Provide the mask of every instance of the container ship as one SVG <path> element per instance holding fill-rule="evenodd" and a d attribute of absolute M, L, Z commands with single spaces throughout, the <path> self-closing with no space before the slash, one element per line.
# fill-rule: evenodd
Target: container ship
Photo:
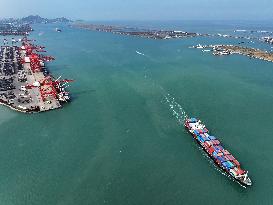
<path fill-rule="evenodd" d="M 184 124 L 186 129 L 203 149 L 214 162 L 216 165 L 218 167 L 241 184 L 245 186 L 249 186 L 252 185 L 252 182 L 248 175 L 248 171 L 242 169 L 240 164 L 232 154 L 222 146 L 220 141 L 215 137 L 210 135 L 208 130 L 204 124 L 198 119 L 194 118 L 188 118 L 190 119 L 186 119 L 185 124 Z"/>

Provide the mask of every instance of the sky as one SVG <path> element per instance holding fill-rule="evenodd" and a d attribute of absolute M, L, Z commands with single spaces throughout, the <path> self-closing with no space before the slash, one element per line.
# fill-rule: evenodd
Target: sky
<path fill-rule="evenodd" d="M 220 20 L 273 20 L 273 0 L 0 0 L 0 18 L 13 17 L 22 17 L 32 14 L 50 18 L 63 16 L 74 20 L 78 19 L 89 20 L 172 20 L 211 20 L 215 19 Z"/>

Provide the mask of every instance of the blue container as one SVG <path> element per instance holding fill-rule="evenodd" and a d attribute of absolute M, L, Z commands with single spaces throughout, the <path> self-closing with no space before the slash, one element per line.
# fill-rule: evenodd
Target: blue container
<path fill-rule="evenodd" d="M 218 157 L 217 152 L 214 151 L 213 154 L 213 155 L 216 159 Z"/>
<path fill-rule="evenodd" d="M 226 167 L 229 165 L 225 162 L 222 162 L 222 164 L 225 168 Z"/>
<path fill-rule="evenodd" d="M 232 169 L 234 166 L 234 164 L 232 162 L 228 161 L 227 162 Z"/>
<path fill-rule="evenodd" d="M 217 158 L 221 163 L 225 162 L 225 159 L 221 157 L 218 156 Z"/>
<path fill-rule="evenodd" d="M 211 140 L 215 140 L 216 138 L 213 136 L 209 136 L 210 141 Z"/>
<path fill-rule="evenodd" d="M 198 130 L 194 130 L 194 134 L 199 135 L 199 131 Z"/>
<path fill-rule="evenodd" d="M 227 160 L 225 158 L 218 156 L 218 160 L 222 163 L 222 162 L 226 162 Z"/>
<path fill-rule="evenodd" d="M 201 138 L 198 134 L 197 139 L 200 143 L 201 142 Z"/>
<path fill-rule="evenodd" d="M 214 147 L 216 153 L 218 153 L 222 150 L 217 149 Z"/>
<path fill-rule="evenodd" d="M 218 145 L 218 146 L 215 147 L 215 150 L 219 151 L 218 152 L 224 149 L 223 148 L 223 147 Z"/>
<path fill-rule="evenodd" d="M 210 139 L 206 137 L 202 138 L 205 140 L 203 141 L 210 141 Z"/>
<path fill-rule="evenodd" d="M 230 169 L 231 167 L 229 163 L 227 162 L 223 162 L 222 165 L 226 168 Z"/>
<path fill-rule="evenodd" d="M 197 119 L 196 118 L 192 118 L 188 121 L 191 123 L 196 123 L 197 121 Z"/>
<path fill-rule="evenodd" d="M 199 135 L 198 134 L 197 139 L 198 141 L 204 143 L 204 139 Z"/>
<path fill-rule="evenodd" d="M 218 145 L 218 148 L 221 150 L 225 149 L 220 145 Z"/>

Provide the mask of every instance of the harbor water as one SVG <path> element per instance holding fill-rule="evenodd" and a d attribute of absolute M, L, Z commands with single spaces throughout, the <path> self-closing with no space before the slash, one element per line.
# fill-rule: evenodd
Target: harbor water
<path fill-rule="evenodd" d="M 48 54 L 57 57 L 55 61 L 47 64 L 49 71 L 56 77 L 60 76 L 76 80 L 69 88 L 73 100 L 61 109 L 38 114 L 21 114 L 0 105 L 0 165 L 0 204 L 13 205 L 41 205 L 56 204 L 60 205 L 89 204 L 135 205 L 222 204 L 239 204 L 243 205 L 258 204 L 268 205 L 273 204 L 273 148 L 272 126 L 273 114 L 273 63 L 236 55 L 216 57 L 209 52 L 203 52 L 199 49 L 192 49 L 188 47 L 199 44 L 236 44 L 242 41 L 237 39 L 203 37 L 171 40 L 155 40 L 75 29 L 65 25 L 45 24 L 33 26 L 35 31 L 29 37 L 37 40 L 34 44 L 45 45 Z M 254 185 L 246 189 L 222 174 L 207 157 L 184 128 L 182 122 L 186 116 L 198 117 L 206 124 L 208 128 L 239 161 L 244 169 L 248 170 Z M 207 25 L 175 22 L 176 29 L 198 32 L 227 33 L 239 28 L 233 22 L 228 26 L 212 23 Z M 245 42 L 246 45 L 270 50 L 270 45 L 260 42 Z M 169 22 L 158 25 L 150 23 L 145 25 L 163 26 L 173 28 L 174 23 Z M 264 29 L 252 24 L 244 24 L 244 29 Z M 63 32 L 56 32 L 55 27 L 61 28 Z"/>

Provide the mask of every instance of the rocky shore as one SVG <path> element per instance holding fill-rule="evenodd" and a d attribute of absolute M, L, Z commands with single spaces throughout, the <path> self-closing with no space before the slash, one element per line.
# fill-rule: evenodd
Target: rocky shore
<path fill-rule="evenodd" d="M 213 55 L 220 56 L 224 55 L 228 55 L 237 54 L 247 56 L 251 58 L 254 58 L 263 60 L 271 62 L 273 62 L 273 53 L 255 48 L 244 47 L 235 45 L 209 45 L 201 46 L 203 45 L 199 45 L 192 47 L 195 48 L 203 49 L 203 51 L 212 51 Z"/>

